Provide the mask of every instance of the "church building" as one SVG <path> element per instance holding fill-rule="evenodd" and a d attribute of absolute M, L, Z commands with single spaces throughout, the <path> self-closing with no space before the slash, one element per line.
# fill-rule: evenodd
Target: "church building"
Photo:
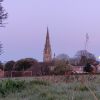
<path fill-rule="evenodd" d="M 46 38 L 45 45 L 43 53 L 43 62 L 51 62 L 52 60 L 52 53 L 50 41 L 49 32 L 48 28 L 47 26 L 47 31 Z"/>

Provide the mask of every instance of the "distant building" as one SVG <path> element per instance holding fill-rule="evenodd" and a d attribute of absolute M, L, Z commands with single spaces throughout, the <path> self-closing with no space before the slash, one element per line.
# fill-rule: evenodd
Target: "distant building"
<path fill-rule="evenodd" d="M 73 70 L 72 68 L 73 72 L 78 73 L 83 73 L 83 67 L 85 66 L 73 66 Z"/>
<path fill-rule="evenodd" d="M 43 55 L 43 62 L 51 62 L 52 60 L 52 53 L 50 41 L 49 33 L 48 26 L 47 28 L 47 32 L 45 45 Z"/>

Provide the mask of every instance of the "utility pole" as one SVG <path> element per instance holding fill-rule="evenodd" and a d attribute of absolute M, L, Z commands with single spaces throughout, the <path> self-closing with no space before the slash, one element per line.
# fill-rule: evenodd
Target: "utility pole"
<path fill-rule="evenodd" d="M 85 54 L 86 58 L 85 65 L 87 62 L 87 53 L 88 45 L 89 37 L 88 33 L 86 33 L 85 38 Z"/>
<path fill-rule="evenodd" d="M 85 44 L 85 50 L 87 50 L 88 45 L 89 37 L 88 33 L 86 33 Z"/>

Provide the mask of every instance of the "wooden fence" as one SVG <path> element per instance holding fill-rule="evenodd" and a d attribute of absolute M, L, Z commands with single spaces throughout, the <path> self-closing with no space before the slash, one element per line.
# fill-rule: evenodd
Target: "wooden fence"
<path fill-rule="evenodd" d="M 32 71 L 1 71 L 0 74 L 0 78 L 9 77 L 32 77 Z"/>

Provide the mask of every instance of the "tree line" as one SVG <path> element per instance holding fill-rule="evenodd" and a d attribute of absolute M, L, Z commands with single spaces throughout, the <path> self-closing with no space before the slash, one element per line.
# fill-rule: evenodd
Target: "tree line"
<path fill-rule="evenodd" d="M 37 73 L 35 74 L 42 75 L 47 75 L 51 74 L 60 75 L 58 74 L 62 75 L 66 72 L 72 71 L 73 67 L 80 66 L 84 66 L 84 69 L 82 69 L 86 72 L 91 72 L 92 70 L 92 69 L 91 65 L 96 66 L 100 63 L 97 60 L 96 62 L 96 57 L 91 53 L 88 52 L 84 50 L 81 50 L 77 52 L 75 56 L 76 57 L 71 58 L 67 55 L 65 54 L 61 54 L 55 57 L 52 61 L 53 62 L 47 62 L 49 63 L 44 62 L 40 62 L 37 60 L 33 58 L 24 58 L 17 61 L 11 60 L 12 61 L 8 61 L 5 63 L 0 63 L 0 69 L 6 71 L 32 71 Z"/>

